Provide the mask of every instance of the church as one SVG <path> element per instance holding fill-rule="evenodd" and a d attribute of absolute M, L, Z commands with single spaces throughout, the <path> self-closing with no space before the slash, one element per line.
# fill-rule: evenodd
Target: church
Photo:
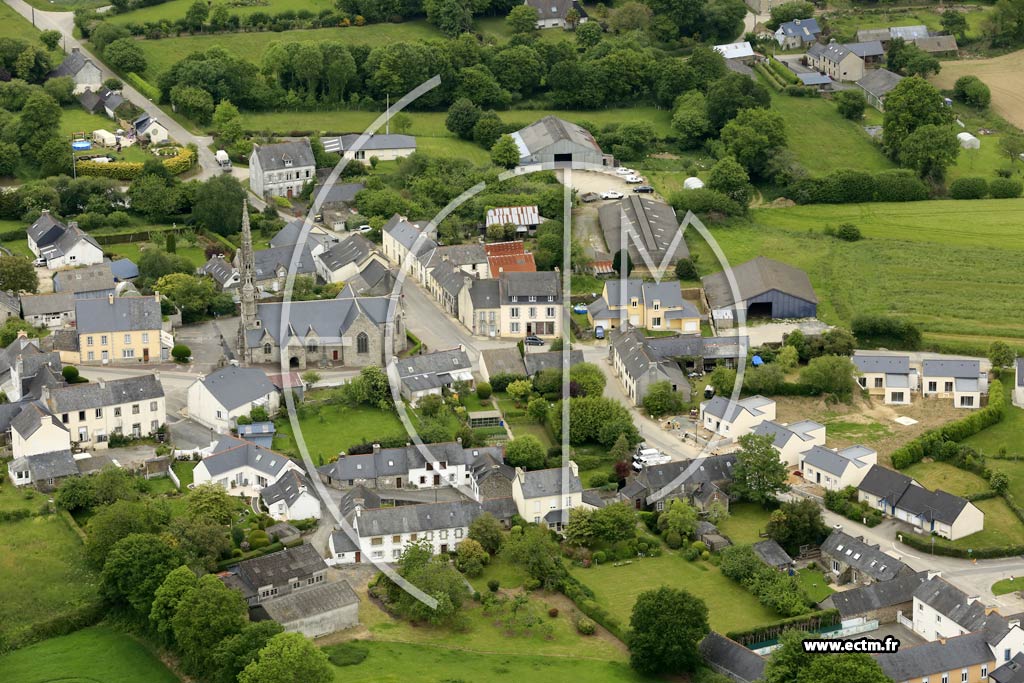
<path fill-rule="evenodd" d="M 403 352 L 407 345 L 403 306 L 399 297 L 358 297 L 347 287 L 334 299 L 290 302 L 287 306 L 283 303 L 257 303 L 257 289 L 254 279 L 254 256 L 248 210 L 246 205 L 243 212 L 240 258 L 240 300 L 241 316 L 236 343 L 238 358 L 246 364 L 279 364 L 286 358 L 289 367 L 299 369 L 344 366 L 349 367 L 386 366 L 391 356 Z M 393 343 L 392 349 L 387 349 L 385 341 L 390 333 Z"/>

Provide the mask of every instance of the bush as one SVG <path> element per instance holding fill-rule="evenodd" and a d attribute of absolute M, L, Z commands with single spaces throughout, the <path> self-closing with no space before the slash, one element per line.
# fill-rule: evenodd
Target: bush
<path fill-rule="evenodd" d="M 553 607 L 548 610 L 548 613 L 549 617 L 553 618 L 557 618 L 559 614 L 559 610 Z"/>
<path fill-rule="evenodd" d="M 487 586 L 490 592 L 495 593 L 499 590 L 500 586 L 500 581 L 497 579 L 491 579 L 487 581 Z"/>
<path fill-rule="evenodd" d="M 477 397 L 481 400 L 486 400 L 490 398 L 492 394 L 492 387 L 490 383 L 484 382 L 479 382 L 476 387 L 476 391 Z"/>
<path fill-rule="evenodd" d="M 258 529 L 250 532 L 247 538 L 250 549 L 254 550 L 266 547 L 272 544 L 268 534 L 264 530 Z"/>
<path fill-rule="evenodd" d="M 187 346 L 183 344 L 175 344 L 171 351 L 171 355 L 176 362 L 183 363 L 188 361 L 191 356 L 191 349 Z"/>
<path fill-rule="evenodd" d="M 679 533 L 675 531 L 668 531 L 665 535 L 665 541 L 669 548 L 674 550 L 680 548 L 682 543 L 682 539 Z"/>
<path fill-rule="evenodd" d="M 591 476 L 589 480 L 589 484 L 591 488 L 598 488 L 607 484 L 608 482 L 608 475 L 604 473 L 596 473 Z"/>
<path fill-rule="evenodd" d="M 366 659 L 369 653 L 368 648 L 356 641 L 352 641 L 329 646 L 322 649 L 334 666 L 342 667 L 359 664 Z"/>
<path fill-rule="evenodd" d="M 876 183 L 874 200 L 880 202 L 894 202 L 923 201 L 929 199 L 929 188 L 914 172 L 908 169 L 881 172 L 875 176 Z"/>
<path fill-rule="evenodd" d="M 1020 197 L 1024 188 L 1024 184 L 1020 179 L 1004 178 L 999 177 L 994 179 L 989 182 L 989 191 L 992 198 L 999 199 Z"/>
<path fill-rule="evenodd" d="M 600 550 L 593 553 L 592 559 L 594 564 L 598 564 L 599 565 L 605 563 L 607 558 L 606 553 Z"/>
<path fill-rule="evenodd" d="M 524 375 L 520 375 L 508 373 L 499 373 L 490 377 L 490 384 L 494 392 L 503 392 L 507 390 L 508 385 L 516 381 L 524 380 L 528 379 Z"/>
<path fill-rule="evenodd" d="M 856 225 L 849 223 L 844 223 L 837 228 L 835 232 L 836 237 L 841 240 L 851 242 L 859 241 L 862 237 L 861 231 L 859 229 Z"/>
<path fill-rule="evenodd" d="M 733 216 L 745 214 L 746 209 L 726 195 L 707 188 L 680 191 L 672 194 L 670 202 L 675 209 L 682 214 L 692 210 L 695 214 L 718 214 L 726 216 Z"/>
<path fill-rule="evenodd" d="M 61 372 L 63 379 L 70 384 L 71 383 L 77 383 L 80 377 L 80 374 L 77 368 L 69 365 L 64 367 Z"/>
<path fill-rule="evenodd" d="M 579 617 L 576 621 L 576 628 L 578 633 L 585 636 L 594 635 L 596 632 L 596 623 L 587 617 Z"/>
<path fill-rule="evenodd" d="M 954 85 L 954 97 L 959 100 L 967 104 L 980 108 L 988 107 L 991 101 L 991 92 L 987 85 L 977 77 L 972 75 L 966 75 L 957 79 Z"/>
<path fill-rule="evenodd" d="M 984 178 L 978 177 L 966 177 L 955 180 L 950 186 L 950 196 L 954 199 L 962 200 L 977 199 L 983 199 L 988 193 L 988 183 Z"/>

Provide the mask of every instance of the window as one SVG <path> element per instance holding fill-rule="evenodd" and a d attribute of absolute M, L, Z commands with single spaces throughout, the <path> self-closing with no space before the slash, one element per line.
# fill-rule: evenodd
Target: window
<path fill-rule="evenodd" d="M 659 511 L 663 511 L 665 506 L 664 501 L 658 501 L 656 504 L 656 509 Z"/>
<path fill-rule="evenodd" d="M 392 543 L 401 543 L 401 535 L 393 535 L 392 538 Z"/>
<path fill-rule="evenodd" d="M 982 664 L 981 667 L 980 674 L 982 679 L 986 679 L 988 675 L 988 671 L 987 664 Z"/>
<path fill-rule="evenodd" d="M 375 537 L 371 539 L 371 545 L 376 546 L 382 545 L 383 543 L 383 538 L 381 537 Z"/>
<path fill-rule="evenodd" d="M 222 411 L 218 410 L 217 409 L 216 414 L 217 419 L 221 419 L 222 417 Z"/>
<path fill-rule="evenodd" d="M 933 392 L 937 391 L 937 382 L 933 381 L 929 381 L 928 384 L 928 390 L 929 392 Z"/>
<path fill-rule="evenodd" d="M 78 420 L 83 422 L 86 418 L 86 411 L 83 410 L 78 412 Z"/>
<path fill-rule="evenodd" d="M 840 566 L 838 561 L 834 560 L 832 562 L 832 571 L 836 573 L 840 572 Z"/>
<path fill-rule="evenodd" d="M 431 531 L 426 531 L 425 536 L 426 540 L 433 540 L 433 532 Z"/>
<path fill-rule="evenodd" d="M 517 307 L 511 307 L 510 310 L 510 317 L 513 318 L 519 318 L 520 314 L 520 309 Z"/>
<path fill-rule="evenodd" d="M 124 344 L 128 344 L 132 343 L 131 336 L 130 332 L 129 334 L 124 334 Z"/>
<path fill-rule="evenodd" d="M 300 581 L 297 581 L 291 585 L 293 589 L 297 589 L 301 588 L 301 584 L 302 585 Z"/>
<path fill-rule="evenodd" d="M 656 299 L 653 303 L 653 310 L 656 311 L 660 311 L 660 301 Z"/>
<path fill-rule="evenodd" d="M 139 438 L 142 436 L 141 423 L 136 423 L 132 425 L 132 436 L 135 438 Z"/>
<path fill-rule="evenodd" d="M 949 676 L 948 672 L 944 673 L 943 672 L 941 679 L 941 683 L 949 683 Z"/>
<path fill-rule="evenodd" d="M 1007 649 L 1004 649 L 1004 661 L 1009 661 L 1011 657 L 1011 651 L 1009 648 L 1005 648 Z"/>
<path fill-rule="evenodd" d="M 141 336 L 142 338 L 142 343 L 148 343 L 149 341 L 149 336 L 148 332 L 143 332 Z"/>
<path fill-rule="evenodd" d="M 87 360 L 90 361 L 94 361 L 95 359 L 95 355 L 93 351 L 89 351 L 87 354 Z"/>
<path fill-rule="evenodd" d="M 396 548 L 392 550 L 392 558 L 395 559 L 399 559 L 401 555 L 401 549 Z"/>
<path fill-rule="evenodd" d="M 418 534 L 414 533 L 410 533 L 409 540 L 412 542 L 416 542 L 418 539 Z"/>
<path fill-rule="evenodd" d="M 360 332 L 357 338 L 357 353 L 361 354 L 365 354 L 369 353 L 369 340 L 368 335 L 364 332 Z"/>
<path fill-rule="evenodd" d="M 149 408 L 151 412 L 154 412 L 158 410 L 158 402 L 156 401 L 151 401 L 150 404 L 150 408 Z"/>
<path fill-rule="evenodd" d="M 904 402 L 904 392 L 893 392 L 891 401 L 900 403 Z"/>
<path fill-rule="evenodd" d="M 860 388 L 866 388 L 866 378 L 862 377 L 858 377 L 857 380 L 858 384 L 862 387 Z"/>
<path fill-rule="evenodd" d="M 662 323 L 662 318 L 660 317 L 655 317 L 653 318 L 652 319 L 652 324 L 651 322 L 652 327 L 660 327 Z"/>
<path fill-rule="evenodd" d="M 263 345 L 263 349 L 264 353 L 268 355 L 272 353 L 272 348 L 271 344 L 267 343 Z"/>
<path fill-rule="evenodd" d="M 86 342 L 87 346 L 92 346 L 94 342 L 94 339 L 91 335 L 86 337 Z"/>
<path fill-rule="evenodd" d="M 114 408 L 114 417 L 121 417 L 121 410 L 120 406 L 118 406 Z"/>
<path fill-rule="evenodd" d="M 132 407 L 132 415 L 136 415 L 140 414 L 140 405 L 138 404 L 133 404 Z"/>
<path fill-rule="evenodd" d="M 530 296 L 529 297 L 529 301 L 530 303 L 534 303 L 537 301 L 537 297 L 532 295 Z"/>
<path fill-rule="evenodd" d="M 375 559 L 382 559 L 383 557 L 383 551 L 373 551 L 371 556 Z"/>
<path fill-rule="evenodd" d="M 951 382 L 945 382 L 944 387 L 944 391 L 946 392 L 950 392 L 954 390 L 954 383 L 950 381 Z"/>
<path fill-rule="evenodd" d="M 941 620 L 941 615 L 936 615 L 936 623 L 941 623 L 942 619 Z"/>
<path fill-rule="evenodd" d="M 630 307 L 635 308 L 637 308 L 639 304 L 639 300 L 635 297 L 631 299 L 630 303 Z"/>
<path fill-rule="evenodd" d="M 537 316 L 536 311 L 537 313 L 537 308 L 535 307 L 529 307 L 528 310 L 528 317 L 531 319 L 535 319 Z"/>
<path fill-rule="evenodd" d="M 961 673 L 961 683 L 967 683 L 968 681 L 968 671 L 967 669 L 963 669 Z"/>
<path fill-rule="evenodd" d="M 882 388 L 884 384 L 884 378 L 878 377 L 877 376 L 874 380 L 874 387 L 877 388 Z"/>
<path fill-rule="evenodd" d="M 552 318 L 555 317 L 555 308 L 553 307 L 547 307 L 546 310 L 546 317 Z"/>
<path fill-rule="evenodd" d="M 511 323 L 510 324 L 510 333 L 516 334 L 520 332 L 520 324 L 517 322 L 513 322 Z"/>
<path fill-rule="evenodd" d="M 960 407 L 974 407 L 974 396 L 960 396 Z"/>
<path fill-rule="evenodd" d="M 539 524 L 541 519 L 539 516 L 535 516 L 533 521 L 535 524 Z"/>
<path fill-rule="evenodd" d="M 61 420 L 63 424 L 68 424 L 69 422 L 69 416 L 67 413 L 63 413 L 65 414 L 62 414 Z"/>
<path fill-rule="evenodd" d="M 152 432 L 156 432 L 159 428 L 159 421 L 157 420 L 152 420 L 151 423 L 151 428 L 150 430 L 152 434 Z"/>
<path fill-rule="evenodd" d="M 460 528 L 455 530 L 455 538 L 460 539 L 463 537 L 463 530 Z"/>
<path fill-rule="evenodd" d="M 124 348 L 123 351 L 123 358 L 127 359 L 134 358 L 135 354 L 135 350 L 132 348 Z"/>
<path fill-rule="evenodd" d="M 439 538 L 442 540 L 447 540 L 448 538 L 448 530 L 441 530 L 439 533 Z"/>
<path fill-rule="evenodd" d="M 307 346 L 307 351 L 310 353 L 314 353 L 318 352 L 318 345 L 316 341 L 311 341 Z"/>
<path fill-rule="evenodd" d="M 95 411 L 95 418 L 100 419 L 103 417 L 103 409 L 101 408 L 96 408 Z"/>
<path fill-rule="evenodd" d="M 101 335 L 101 342 L 100 340 L 101 345 L 107 345 L 108 341 L 107 339 L 107 335 Z"/>

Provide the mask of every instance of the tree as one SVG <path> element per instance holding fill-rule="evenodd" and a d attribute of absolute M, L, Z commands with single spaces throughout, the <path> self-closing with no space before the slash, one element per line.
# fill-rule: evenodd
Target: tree
<path fill-rule="evenodd" d="M 223 525 L 230 523 L 235 505 L 233 500 L 222 486 L 214 483 L 207 483 L 195 487 L 187 498 L 187 510 L 190 517 L 194 519 L 200 519 Z"/>
<path fill-rule="evenodd" d="M 822 518 L 821 507 L 811 499 L 801 499 L 783 503 L 778 510 L 773 511 L 765 530 L 769 537 L 774 540 L 793 556 L 798 554 L 802 545 L 818 545 L 830 531 Z"/>
<path fill-rule="evenodd" d="M 743 206 L 749 204 L 751 189 L 748 172 L 732 155 L 721 158 L 711 169 L 708 178 L 707 187 L 724 194 Z M 735 122 L 732 122 L 726 126 L 730 126 Z"/>
<path fill-rule="evenodd" d="M 484 148 L 490 149 L 504 132 L 506 128 L 504 124 L 495 112 L 488 111 L 481 114 L 473 128 L 473 132 L 472 139 Z"/>
<path fill-rule="evenodd" d="M 107 62 L 119 71 L 141 73 L 147 69 L 147 61 L 144 53 L 136 40 L 129 38 L 121 38 L 110 43 L 104 50 L 103 54 Z"/>
<path fill-rule="evenodd" d="M 259 653 L 273 637 L 283 632 L 281 625 L 271 620 L 247 623 L 239 633 L 228 637 L 216 645 L 213 659 L 215 673 L 212 677 L 212 683 L 237 683 L 239 675 L 250 663 L 257 659 Z"/>
<path fill-rule="evenodd" d="M 228 587 L 216 575 L 204 575 L 199 579 L 195 588 L 181 596 L 171 622 L 175 639 L 190 671 L 197 673 L 211 670 L 215 651 L 210 645 L 240 632 L 246 623 L 247 606 L 240 593 Z"/>
<path fill-rule="evenodd" d="M 537 423 L 542 423 L 546 420 L 549 407 L 548 403 L 543 397 L 536 397 L 538 398 L 531 399 L 527 405 L 527 415 Z"/>
<path fill-rule="evenodd" d="M 546 453 L 542 443 L 534 436 L 526 433 L 511 440 L 506 447 L 505 459 L 508 464 L 514 467 L 520 467 L 530 470 L 544 468 Z"/>
<path fill-rule="evenodd" d="M 464 577 L 452 567 L 446 558 L 434 556 L 429 541 L 407 544 L 398 563 L 397 572 L 413 585 L 437 600 L 437 606 L 433 609 L 388 579 L 382 579 L 379 585 L 386 591 L 388 600 L 395 612 L 413 621 L 421 621 L 436 625 L 448 625 L 457 621 L 462 604 L 469 596 Z"/>
<path fill-rule="evenodd" d="M 168 534 L 173 538 L 185 564 L 198 570 L 214 571 L 218 561 L 228 556 L 232 549 L 232 542 L 226 531 L 225 526 L 202 518 L 179 517 L 172 519 Z"/>
<path fill-rule="evenodd" d="M 716 394 L 727 397 L 731 395 L 735 386 L 737 374 L 735 370 L 729 368 L 723 365 L 718 365 L 708 376 L 707 383 L 715 390 Z"/>
<path fill-rule="evenodd" d="M 577 46 L 585 50 L 597 45 L 603 39 L 603 29 L 599 22 L 593 21 L 582 24 L 577 28 L 575 37 Z"/>
<path fill-rule="evenodd" d="M 494 556 L 498 553 L 504 541 L 504 535 L 501 524 L 495 517 L 487 511 L 473 520 L 469 526 L 468 537 L 478 542 L 487 553 Z"/>
<path fill-rule="evenodd" d="M 221 141 L 228 145 L 234 144 L 242 137 L 243 129 L 241 118 L 238 108 L 228 100 L 224 99 L 219 103 L 213 113 L 212 122 L 213 127 Z"/>
<path fill-rule="evenodd" d="M 965 15 L 954 9 L 946 9 L 941 16 L 941 24 L 942 28 L 945 32 L 954 36 L 961 42 L 965 40 L 968 24 Z"/>
<path fill-rule="evenodd" d="M 43 85 L 44 91 L 62 105 L 74 102 L 76 98 L 74 92 L 75 84 L 73 80 L 70 76 L 64 76 L 49 78 Z"/>
<path fill-rule="evenodd" d="M 845 118 L 856 121 L 862 120 L 867 103 L 863 93 L 859 90 L 841 90 L 832 97 L 836 103 L 839 114 Z"/>
<path fill-rule="evenodd" d="M 633 507 L 624 503 L 613 503 L 593 511 L 591 519 L 591 524 L 593 532 L 593 538 L 598 541 L 610 544 L 635 538 L 636 534 L 636 512 Z"/>
<path fill-rule="evenodd" d="M 883 145 L 890 156 L 897 160 L 904 140 L 919 127 L 927 125 L 949 126 L 952 122 L 952 110 L 945 105 L 943 96 L 936 88 L 920 77 L 909 77 L 900 81 L 886 97 L 883 130 Z"/>
<path fill-rule="evenodd" d="M 63 481 L 56 492 L 55 501 L 58 507 L 73 513 L 78 511 L 87 510 L 94 506 L 96 500 L 92 482 L 88 479 L 80 477 L 70 477 Z"/>
<path fill-rule="evenodd" d="M 200 87 L 189 85 L 176 85 L 170 91 L 170 99 L 174 108 L 200 124 L 206 124 L 210 122 L 215 107 L 213 96 L 206 90 Z"/>
<path fill-rule="evenodd" d="M 195 0 L 185 14 L 185 23 L 189 28 L 193 32 L 201 30 L 205 21 L 209 15 L 209 6 L 205 0 Z"/>
<path fill-rule="evenodd" d="M 1004 342 L 998 340 L 991 343 L 989 347 L 987 356 L 994 368 L 1002 369 L 1013 365 L 1016 355 L 1012 348 Z"/>
<path fill-rule="evenodd" d="M 14 175 L 20 156 L 20 150 L 17 144 L 6 142 L 0 142 L 0 176 L 10 176 Z"/>
<path fill-rule="evenodd" d="M 164 538 L 153 534 L 131 534 L 114 544 L 106 558 L 101 575 L 101 594 L 109 601 L 116 603 L 125 603 L 141 615 L 148 617 L 151 611 L 154 594 L 168 574 L 180 564 L 180 558 L 176 550 L 170 546 Z"/>
<path fill-rule="evenodd" d="M 301 375 L 300 377 L 307 389 L 311 389 L 316 384 L 321 381 L 322 375 L 318 372 L 314 370 L 308 370 Z"/>
<path fill-rule="evenodd" d="M 60 31 L 54 30 L 48 30 L 42 31 L 39 36 L 40 40 L 48 50 L 52 51 L 56 50 L 62 39 L 62 35 Z"/>
<path fill-rule="evenodd" d="M 293 681 L 303 681 L 303 683 L 328 683 L 334 679 L 333 671 L 326 655 L 307 638 L 299 633 L 279 633 L 271 638 L 264 648 L 260 650 L 256 660 L 248 664 L 238 677 L 239 683 L 289 683 Z"/>
<path fill-rule="evenodd" d="M 448 110 L 445 123 L 446 129 L 455 134 L 460 138 L 468 140 L 473 139 L 474 129 L 482 113 L 481 108 L 468 98 L 463 97 L 455 100 Z M 524 5 L 520 7 L 533 9 Z"/>
<path fill-rule="evenodd" d="M 653 13 L 649 6 L 639 2 L 631 1 L 623 4 L 611 10 L 608 16 L 607 22 L 608 26 L 613 32 L 620 33 L 637 30 L 644 31 L 649 27 Z"/>
<path fill-rule="evenodd" d="M 463 33 L 472 31 L 473 26 L 472 13 L 468 4 L 465 0 L 424 0 L 423 5 L 428 22 L 434 25 L 449 38 L 454 38 Z"/>
<path fill-rule="evenodd" d="M 0 291 L 26 292 L 33 293 L 38 292 L 38 277 L 32 263 L 23 257 L 12 255 L 0 255 Z"/>
<path fill-rule="evenodd" d="M 674 532 L 682 538 L 693 538 L 698 518 L 698 510 L 684 500 L 677 499 L 672 501 L 658 518 L 658 528 L 665 532 Z"/>
<path fill-rule="evenodd" d="M 639 595 L 632 609 L 628 639 L 631 667 L 644 674 L 653 675 L 694 671 L 703 660 L 697 645 L 709 631 L 707 607 L 704 602 L 684 590 L 663 587 L 656 590 L 646 591 Z"/>
<path fill-rule="evenodd" d="M 1015 163 L 1021 160 L 1024 153 L 1024 134 L 1012 132 L 1001 135 L 1000 146 L 1001 151 L 1009 157 L 1011 163 Z"/>
<path fill-rule="evenodd" d="M 520 159 L 520 154 L 519 149 L 512 137 L 508 135 L 502 135 L 493 146 L 490 151 L 491 159 L 493 164 L 502 168 L 510 169 L 517 166 Z"/>
<path fill-rule="evenodd" d="M 512 8 L 506 17 L 506 22 L 513 34 L 529 34 L 536 30 L 539 15 L 537 9 L 528 5 L 521 4 Z"/>
<path fill-rule="evenodd" d="M 530 577 L 538 581 L 545 590 L 553 590 L 562 582 L 566 575 L 566 570 L 561 560 L 561 555 L 558 544 L 547 529 L 539 526 L 529 526 L 518 534 L 514 533 L 508 538 L 500 554 L 502 558 L 513 564 L 521 566 Z"/>
<path fill-rule="evenodd" d="M 830 394 L 844 399 L 852 396 L 855 384 L 856 368 L 848 357 L 832 355 L 827 355 L 812 359 L 799 375 L 801 383 L 808 385 L 812 391 L 821 394 Z"/>
<path fill-rule="evenodd" d="M 688 146 L 696 146 L 708 136 L 711 126 L 705 94 L 698 90 L 691 90 L 678 97 L 675 103 L 672 120 L 672 127 L 681 134 Z"/>
<path fill-rule="evenodd" d="M 197 224 L 221 235 L 229 235 L 239 232 L 241 228 L 242 203 L 246 200 L 246 193 L 237 179 L 230 175 L 224 174 L 213 177 L 198 187 L 192 214 Z"/>
<path fill-rule="evenodd" d="M 779 639 L 779 647 L 772 653 L 765 666 L 764 673 L 764 683 L 793 683 L 797 681 L 802 672 L 808 668 L 814 659 L 823 657 L 804 650 L 802 643 L 812 636 L 809 633 L 795 629 L 788 629 L 782 633 Z"/>
<path fill-rule="evenodd" d="M 160 292 L 169 301 L 181 310 L 183 322 L 188 323 L 195 322 L 204 318 L 220 298 L 211 279 L 183 273 L 173 273 L 162 277 L 154 284 L 154 290 Z"/>
<path fill-rule="evenodd" d="M 696 268 L 697 258 L 695 254 L 688 258 L 681 259 L 676 263 L 675 270 L 676 277 L 681 280 L 691 281 L 698 280 L 700 276 Z"/>
<path fill-rule="evenodd" d="M 716 525 L 730 518 L 730 513 L 728 507 L 722 502 L 716 499 L 711 502 L 706 511 L 706 520 L 713 524 Z"/>
<path fill-rule="evenodd" d="M 41 331 L 22 319 L 12 317 L 6 320 L 0 328 L 0 347 L 5 348 L 15 341 L 21 332 L 25 332 L 30 338 L 36 338 L 40 337 Z"/>
<path fill-rule="evenodd" d="M 958 99 L 970 105 L 980 108 L 984 108 L 988 107 L 991 101 L 991 93 L 989 87 L 976 76 L 968 75 L 958 78 L 954 85 L 954 96 Z"/>
<path fill-rule="evenodd" d="M 146 534 L 159 533 L 169 520 L 170 512 L 165 502 L 162 506 L 152 501 L 147 502 L 120 500 L 103 507 L 91 518 L 87 525 L 88 539 L 86 546 L 86 556 L 90 564 L 97 568 L 102 568 L 110 550 L 118 541 L 132 534 Z"/>
<path fill-rule="evenodd" d="M 739 438 L 741 449 L 737 454 L 737 459 L 733 471 L 734 479 L 731 493 L 744 499 L 763 505 L 775 499 L 777 493 L 786 490 L 787 469 L 773 446 L 773 439 L 772 435 L 760 436 L 753 434 L 747 434 Z"/>
<path fill-rule="evenodd" d="M 489 562 L 490 556 L 484 549 L 481 544 L 469 537 L 457 546 L 455 563 L 457 569 L 468 577 L 473 578 L 480 576 L 483 572 L 484 566 Z"/>
<path fill-rule="evenodd" d="M 182 256 L 168 254 L 158 249 L 147 249 L 140 255 L 138 265 L 140 274 L 138 280 L 142 287 L 151 287 L 156 281 L 165 276 L 174 273 L 182 273 L 189 274 L 195 271 L 195 265 Z"/>
<path fill-rule="evenodd" d="M 669 381 L 665 380 L 651 384 L 643 398 L 642 403 L 644 410 L 652 417 L 657 418 L 667 415 L 679 414 L 682 410 L 684 403 L 681 395 L 674 389 Z"/>
<path fill-rule="evenodd" d="M 772 7 L 770 11 L 770 21 L 765 25 L 769 28 L 774 31 L 783 23 L 799 19 L 805 19 L 813 17 L 814 13 L 814 4 L 801 0 L 792 0 Z"/>
<path fill-rule="evenodd" d="M 527 380 L 517 380 L 506 386 L 506 392 L 517 404 L 521 404 L 533 393 L 533 386 L 531 382 Z"/>
<path fill-rule="evenodd" d="M 166 574 L 159 587 L 155 590 L 149 615 L 149 619 L 166 644 L 170 644 L 173 638 L 172 620 L 177 610 L 178 605 L 187 594 L 196 589 L 198 581 L 194 572 L 188 566 L 181 566 Z"/>
<path fill-rule="evenodd" d="M 42 90 L 38 90 L 31 93 L 27 98 L 19 116 L 8 128 L 13 128 L 13 138 L 21 147 L 22 153 L 30 159 L 36 159 L 39 152 L 48 141 L 58 136 L 62 111 L 58 102 Z"/>
<path fill-rule="evenodd" d="M 846 683 L 853 681 L 860 683 L 887 683 L 892 680 L 886 675 L 877 661 L 869 655 L 864 653 L 843 653 L 826 656 L 815 656 L 808 667 L 802 670 L 796 679 L 796 683 Z"/>
<path fill-rule="evenodd" d="M 902 141 L 898 158 L 902 166 L 913 169 L 922 178 L 940 180 L 944 177 L 946 169 L 954 163 L 961 147 L 952 126 L 928 124 L 917 128 Z"/>
<path fill-rule="evenodd" d="M 628 460 L 632 453 L 632 449 L 625 435 L 619 435 L 609 451 L 609 455 L 615 462 Z"/>
<path fill-rule="evenodd" d="M 734 119 L 725 124 L 721 131 L 721 139 L 727 149 L 744 168 L 754 175 L 762 175 L 767 167 L 767 160 L 786 145 L 785 119 L 778 111 L 761 108 L 747 108 L 739 111 Z"/>
<path fill-rule="evenodd" d="M 710 84 L 706 98 L 706 108 L 707 116 L 713 130 L 719 131 L 742 110 L 753 108 L 766 108 L 770 106 L 770 95 L 765 88 L 748 77 L 737 73 L 729 73 Z"/>
<path fill-rule="evenodd" d="M 579 387 L 582 396 L 602 396 L 606 383 L 606 377 L 602 370 L 596 365 L 588 362 L 571 365 L 569 371 L 569 379 Z"/>
<path fill-rule="evenodd" d="M 989 478 L 989 483 L 990 487 L 996 494 L 1001 495 L 1008 489 L 1009 483 L 1009 479 L 1005 472 L 998 471 L 994 471 Z"/>

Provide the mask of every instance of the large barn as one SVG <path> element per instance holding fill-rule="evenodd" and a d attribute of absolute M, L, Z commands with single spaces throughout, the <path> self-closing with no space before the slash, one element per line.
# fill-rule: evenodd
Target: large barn
<path fill-rule="evenodd" d="M 772 259 L 760 257 L 731 268 L 736 281 L 740 302 L 735 301 L 725 271 L 702 278 L 705 296 L 715 324 L 721 327 L 733 326 L 737 304 L 745 308 L 748 318 L 757 317 L 779 319 L 814 318 L 817 312 L 817 298 L 809 279 L 804 271 Z"/>
<path fill-rule="evenodd" d="M 613 157 L 604 153 L 590 132 L 582 127 L 554 116 L 549 115 L 526 127 L 515 132 L 511 136 L 519 148 L 521 165 L 543 163 L 584 163 L 610 167 L 614 165 Z"/>

